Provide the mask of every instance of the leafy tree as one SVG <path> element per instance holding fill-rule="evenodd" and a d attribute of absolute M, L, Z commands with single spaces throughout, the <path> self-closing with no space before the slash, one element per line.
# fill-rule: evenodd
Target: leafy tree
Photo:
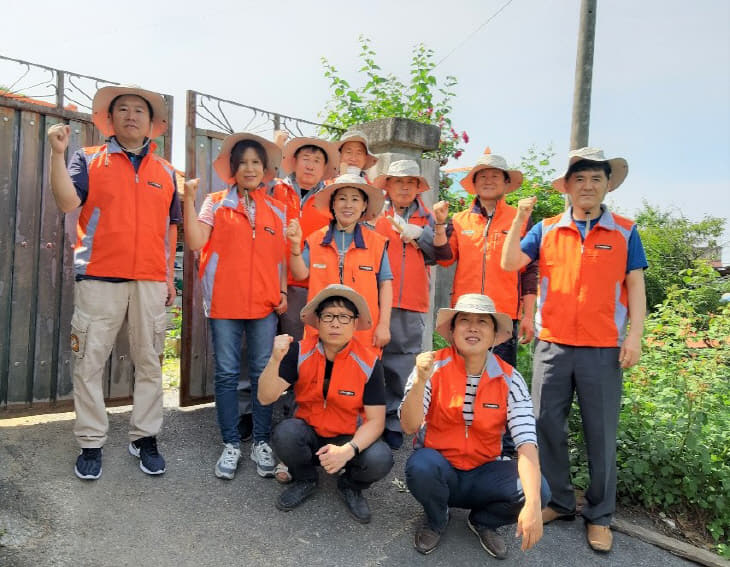
<path fill-rule="evenodd" d="M 666 299 L 668 290 L 672 285 L 686 286 L 685 275 L 679 274 L 684 270 L 698 267 L 698 261 L 701 261 L 707 249 L 715 247 L 724 230 L 726 219 L 706 215 L 700 222 L 694 222 L 675 212 L 654 207 L 644 201 L 643 207 L 635 218 L 646 253 L 649 266 L 645 273 L 647 293 L 647 305 L 652 309 Z M 712 284 L 703 297 L 701 292 L 695 293 L 695 299 L 700 302 L 694 307 L 701 311 L 706 312 L 715 308 L 719 299 L 719 292 L 716 284 Z"/>
<path fill-rule="evenodd" d="M 359 70 L 363 83 L 359 86 L 352 86 L 327 59 L 323 57 L 324 76 L 330 81 L 331 97 L 323 111 L 325 125 L 345 130 L 355 125 L 368 121 L 385 118 L 400 117 L 438 126 L 441 132 L 439 147 L 434 153 L 425 155 L 437 159 L 442 166 L 451 158 L 459 159 L 463 152 L 463 145 L 470 140 L 465 130 L 460 133 L 454 129 L 450 116 L 452 110 L 453 88 L 458 84 L 455 77 L 448 75 L 440 85 L 435 73 L 434 51 L 421 43 L 414 47 L 410 67 L 410 79 L 405 81 L 390 73 L 385 74 L 376 62 L 376 53 L 367 37 L 359 36 L 361 49 L 359 57 L 363 64 Z M 446 190 L 452 181 L 442 174 L 440 187 Z"/>

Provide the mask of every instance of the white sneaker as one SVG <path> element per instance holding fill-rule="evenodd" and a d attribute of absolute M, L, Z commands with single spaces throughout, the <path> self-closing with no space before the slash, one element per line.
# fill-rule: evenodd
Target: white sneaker
<path fill-rule="evenodd" d="M 273 451 L 267 442 L 263 441 L 260 441 L 252 445 L 250 455 L 251 459 L 256 463 L 257 469 L 257 473 L 262 477 L 274 477 L 276 463 L 273 455 Z"/>
<path fill-rule="evenodd" d="M 225 443 L 224 449 L 215 466 L 215 473 L 216 477 L 230 480 L 234 478 L 238 463 L 241 457 L 241 453 L 240 449 L 229 443 Z"/>

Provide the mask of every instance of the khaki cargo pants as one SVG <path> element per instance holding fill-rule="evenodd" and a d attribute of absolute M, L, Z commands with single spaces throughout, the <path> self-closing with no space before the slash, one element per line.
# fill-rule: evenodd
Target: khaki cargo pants
<path fill-rule="evenodd" d="M 76 418 L 74 433 L 82 449 L 102 447 L 107 439 L 108 421 L 104 399 L 102 375 L 118 333 L 126 317 L 128 321 L 130 351 L 134 369 L 133 411 L 130 420 L 129 440 L 158 435 L 161 428 L 163 404 L 162 377 L 159 355 L 163 352 L 166 324 L 165 304 L 167 289 L 165 282 L 137 281 L 114 283 L 95 280 L 84 280 L 75 282 L 74 297 L 75 307 L 71 325 L 71 348 L 74 355 L 73 384 Z"/>

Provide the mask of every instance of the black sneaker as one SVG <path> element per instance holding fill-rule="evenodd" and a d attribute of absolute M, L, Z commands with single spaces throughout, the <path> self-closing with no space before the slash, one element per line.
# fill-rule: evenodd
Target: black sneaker
<path fill-rule="evenodd" d="M 397 450 L 402 447 L 404 438 L 402 432 L 385 429 L 382 435 L 383 440 L 387 443 L 391 450 Z"/>
<path fill-rule="evenodd" d="M 355 520 L 363 524 L 371 522 L 371 513 L 367 501 L 363 495 L 361 490 L 352 488 L 347 486 L 338 479 L 337 488 L 343 499 L 348 510 Z"/>
<path fill-rule="evenodd" d="M 276 502 L 277 509 L 284 511 L 290 511 L 297 507 L 315 492 L 318 485 L 316 481 L 304 480 L 294 480 L 288 488 L 281 493 Z"/>
<path fill-rule="evenodd" d="M 240 442 L 247 442 L 252 438 L 253 426 L 252 414 L 244 414 L 239 417 L 238 425 L 238 429 L 240 437 Z"/>
<path fill-rule="evenodd" d="M 507 556 L 507 550 L 505 541 L 496 531 L 483 526 L 473 523 L 470 516 L 468 519 L 468 525 L 472 532 L 476 534 L 480 541 L 481 545 L 489 554 L 498 559 L 505 559 Z"/>
<path fill-rule="evenodd" d="M 147 474 L 154 475 L 159 475 L 165 473 L 165 462 L 163 457 L 158 451 L 157 446 L 156 437 L 152 436 L 138 439 L 129 444 L 129 453 L 140 459 L 140 469 Z"/>
<path fill-rule="evenodd" d="M 78 478 L 86 480 L 95 480 L 101 477 L 102 471 L 102 448 L 83 448 L 76 461 L 74 472 Z"/>

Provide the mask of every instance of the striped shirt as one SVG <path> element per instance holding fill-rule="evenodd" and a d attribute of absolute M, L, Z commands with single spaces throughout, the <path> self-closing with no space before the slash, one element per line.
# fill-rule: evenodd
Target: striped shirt
<path fill-rule="evenodd" d="M 537 445 L 536 429 L 532 401 L 527 386 L 522 376 L 514 369 L 507 401 L 507 421 L 506 426 L 517 447 L 526 443 Z M 463 417 L 466 425 L 471 425 L 473 418 L 473 403 L 481 376 L 468 374 L 467 379 L 463 411 Z M 431 378 L 425 383 L 423 405 L 424 418 L 428 413 L 431 401 Z M 413 385 L 417 371 L 415 366 L 407 381 L 403 400 L 407 396 Z M 402 405 L 402 401 L 398 411 L 399 417 Z"/>

